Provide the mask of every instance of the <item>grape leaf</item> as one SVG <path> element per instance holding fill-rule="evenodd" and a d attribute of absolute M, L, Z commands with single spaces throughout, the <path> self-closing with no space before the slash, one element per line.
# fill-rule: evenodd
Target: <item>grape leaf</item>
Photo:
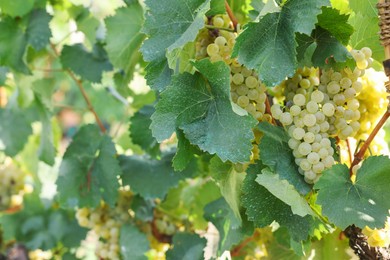
<path fill-rule="evenodd" d="M 327 0 L 292 0 L 286 2 L 282 7 L 281 11 L 277 13 L 268 13 L 257 23 L 249 23 L 248 25 L 238 38 L 233 51 L 233 56 L 238 56 L 238 61 L 243 64 L 252 69 L 256 69 L 262 81 L 268 86 L 275 86 L 289 76 L 293 75 L 297 66 L 296 51 L 295 33 L 299 33 L 310 34 L 314 28 L 317 21 L 317 15 L 321 13 L 321 6 L 330 4 Z"/>
<path fill-rule="evenodd" d="M 355 29 L 355 33 L 351 36 L 350 45 L 355 49 L 360 49 L 364 47 L 369 47 L 372 51 L 372 57 L 377 61 L 381 62 L 385 59 L 383 47 L 380 43 L 378 33 L 379 29 L 378 25 L 379 21 L 377 17 L 370 17 L 364 16 L 360 13 L 358 13 L 353 16 L 349 20 L 351 24 Z"/>
<path fill-rule="evenodd" d="M 346 45 L 348 44 L 350 38 L 354 31 L 354 28 L 348 23 L 349 15 L 340 14 L 339 10 L 327 7 L 322 7 L 322 13 L 318 17 L 318 26 L 326 30 L 343 44 Z"/>
<path fill-rule="evenodd" d="M 5 0 L 0 0 L 0 7 L 1 11 L 13 17 L 19 16 L 23 16 L 32 10 L 35 1 L 33 0 L 11 0 L 13 1 Z"/>
<path fill-rule="evenodd" d="M 147 83 L 151 88 L 152 89 L 156 91 L 161 92 L 171 83 L 171 78 L 173 74 L 173 70 L 169 68 L 167 59 L 163 58 L 163 59 L 151 62 L 147 65 L 146 70 L 146 75 L 145 77 L 147 81 Z"/>
<path fill-rule="evenodd" d="M 145 199 L 139 195 L 135 195 L 132 199 L 131 204 L 131 209 L 133 210 L 135 219 L 140 221 L 147 222 L 152 221 L 154 217 L 154 212 L 155 202 L 151 199 Z"/>
<path fill-rule="evenodd" d="M 97 83 L 101 82 L 102 76 L 103 71 L 108 71 L 112 70 L 112 66 L 108 60 L 107 61 L 106 53 L 100 44 L 95 45 L 92 53 L 87 52 L 82 44 L 76 44 L 71 46 L 65 45 L 61 53 L 60 59 L 62 64 L 64 68 L 68 68 L 83 78 L 92 82 L 96 82 Z"/>
<path fill-rule="evenodd" d="M 325 67 L 329 62 L 329 58 L 337 62 L 344 62 L 351 58 L 350 54 L 345 46 L 326 30 L 318 26 L 313 32 L 311 36 L 309 36 L 302 34 L 297 35 L 298 48 L 297 46 L 298 56 L 297 54 L 298 59 L 302 59 L 305 54 L 307 54 L 307 49 L 313 45 L 315 45 L 315 49 L 312 55 L 311 59 L 313 66 L 318 66 Z"/>
<path fill-rule="evenodd" d="M 96 43 L 97 30 L 99 29 L 100 23 L 98 19 L 92 14 L 90 13 L 88 9 L 82 8 L 81 7 L 80 13 L 76 18 L 75 16 L 75 21 L 77 25 L 77 29 L 82 32 L 83 32 L 86 38 L 89 42 L 92 45 Z M 123 34 L 119 34 L 117 35 L 121 35 Z"/>
<path fill-rule="evenodd" d="M 199 152 L 199 149 L 191 144 L 186 138 L 182 130 L 177 130 L 176 133 L 177 133 L 178 143 L 176 154 L 173 159 L 172 164 L 175 171 L 181 171 L 185 169 L 190 161 L 194 158 L 194 154 Z"/>
<path fill-rule="evenodd" d="M 142 6 L 137 2 L 121 8 L 117 9 L 115 15 L 104 20 L 107 27 L 107 43 L 106 48 L 108 56 L 113 65 L 117 68 L 123 69 L 126 74 L 127 82 L 131 79 L 136 64 L 139 60 L 140 56 L 138 50 L 145 37 L 145 35 L 140 32 L 144 20 Z M 122 28 L 128 28 L 125 30 Z"/>
<path fill-rule="evenodd" d="M 175 187 L 179 182 L 181 180 L 192 175 L 194 165 L 186 169 L 188 170 L 181 172 L 175 172 L 171 165 L 173 155 L 172 153 L 164 154 L 161 160 L 151 159 L 147 157 L 133 156 L 123 156 L 119 157 L 120 164 L 123 172 L 122 179 L 124 185 L 131 185 L 133 191 L 139 194 L 146 199 L 164 198 L 170 188 Z"/>
<path fill-rule="evenodd" d="M 207 17 L 212 16 L 219 14 L 223 14 L 226 13 L 225 2 L 224 0 L 211 0 L 210 3 L 210 9 L 206 14 Z"/>
<path fill-rule="evenodd" d="M 121 170 L 119 166 L 114 145 L 110 138 L 106 135 L 102 135 L 96 125 L 86 125 L 81 128 L 74 137 L 72 142 L 67 149 L 64 155 L 60 168 L 57 182 L 60 203 L 64 206 L 75 207 L 73 206 L 86 207 L 97 207 L 102 199 L 112 207 L 115 203 L 118 195 L 117 191 L 119 187 L 117 176 L 121 174 Z"/>
<path fill-rule="evenodd" d="M 210 162 L 210 174 L 219 186 L 222 194 L 224 198 L 234 213 L 237 219 L 241 220 L 240 210 L 241 206 L 240 198 L 242 185 L 246 174 L 236 172 L 230 163 L 223 163 L 218 156 L 214 156 Z"/>
<path fill-rule="evenodd" d="M 364 16 L 371 18 L 375 17 L 376 18 L 378 17 L 378 13 L 376 8 L 376 4 L 379 2 L 375 0 L 367 0 L 363 1 L 359 0 L 349 0 L 349 4 L 351 9 L 356 13 L 359 13 Z"/>
<path fill-rule="evenodd" d="M 136 113 L 134 115 L 130 120 L 130 138 L 132 139 L 133 143 L 138 145 L 144 150 L 152 156 L 156 156 L 160 154 L 160 150 L 159 145 L 155 138 L 152 135 L 152 133 L 149 127 L 152 121 L 151 121 L 150 117 L 155 111 L 154 106 L 147 105 L 142 108 Z"/>
<path fill-rule="evenodd" d="M 212 222 L 217 229 L 219 233 L 219 242 L 218 253 L 220 254 L 227 250 L 229 251 L 233 245 L 235 245 L 243 239 L 244 233 L 241 227 L 241 217 L 237 218 L 235 213 L 232 210 L 229 205 L 223 197 L 206 205 L 204 209 L 205 213 L 204 216 L 206 220 Z"/>
<path fill-rule="evenodd" d="M 124 260 L 146 260 L 148 259 L 145 254 L 150 248 L 149 242 L 145 234 L 139 231 L 137 227 L 127 224 L 121 227 L 120 238 L 120 244 L 121 254 Z"/>
<path fill-rule="evenodd" d="M 288 228 L 290 234 L 293 239 L 298 241 L 302 240 L 306 240 L 309 233 L 314 222 L 312 217 L 308 215 L 303 217 L 293 214 L 289 205 L 286 204 L 271 193 L 265 188 L 256 182 L 257 174 L 265 167 L 259 164 L 251 165 L 247 172 L 248 172 L 244 182 L 243 188 L 242 203 L 246 210 L 246 215 L 248 216 L 248 220 L 253 221 L 256 227 L 264 227 L 269 225 L 274 221 L 278 222 L 280 226 Z"/>
<path fill-rule="evenodd" d="M 173 249 L 168 250 L 166 253 L 166 260 L 176 260 L 180 259 L 183 260 L 200 260 L 204 259 L 203 254 L 204 254 L 203 250 L 205 247 L 207 242 L 205 238 L 200 238 L 197 234 L 183 233 L 176 233 L 173 238 Z"/>
<path fill-rule="evenodd" d="M 257 178 L 256 177 L 256 182 L 264 187 L 271 193 L 276 197 L 291 207 L 292 212 L 296 215 L 303 217 L 307 215 L 313 215 L 313 213 L 306 201 L 296 190 L 292 185 L 285 180 L 281 180 L 278 175 L 273 173 L 270 169 L 266 168 L 262 170 L 262 174 L 259 174 Z"/>
<path fill-rule="evenodd" d="M 229 69 L 223 62 L 219 62 L 212 64 L 209 60 L 205 59 L 196 63 L 195 66 L 200 72 L 193 75 L 186 73 L 175 76 L 171 85 L 161 94 L 161 98 L 156 107 L 156 111 L 152 116 L 152 122 L 151 127 L 153 135 L 160 142 L 170 137 L 177 127 L 183 131 L 187 139 L 193 144 L 199 146 L 199 148 L 212 154 L 216 154 L 224 161 L 229 160 L 233 162 L 244 162 L 249 160 L 250 153 L 252 145 L 253 133 L 251 129 L 257 122 L 250 116 L 240 116 L 234 113 L 231 106 L 230 93 Z"/>
<path fill-rule="evenodd" d="M 163 59 L 167 52 L 171 52 L 178 48 L 182 48 L 186 43 L 194 41 L 199 30 L 204 27 L 204 16 L 210 7 L 210 0 L 186 0 L 180 1 L 172 0 L 160 1 L 146 0 L 145 2 L 149 9 L 146 13 L 145 23 L 142 31 L 150 37 L 145 41 L 140 49 L 146 61 L 154 61 Z"/>
<path fill-rule="evenodd" d="M 52 17 L 45 10 L 41 9 L 35 9 L 30 15 L 29 22 L 26 31 L 27 41 L 34 49 L 38 51 L 44 48 L 48 45 L 50 41 L 50 37 L 52 36 L 51 31 L 49 27 L 49 23 Z"/>
<path fill-rule="evenodd" d="M 262 138 L 259 146 L 260 150 L 260 157 L 263 164 L 267 166 L 272 170 L 279 175 L 280 179 L 286 180 L 297 189 L 298 192 L 303 195 L 307 194 L 311 189 L 310 185 L 305 182 L 302 176 L 298 171 L 298 167 L 295 163 L 295 159 L 290 148 L 287 143 L 289 138 L 287 133 L 282 128 L 270 125 L 269 123 L 259 123 L 258 128 L 265 134 Z"/>
<path fill-rule="evenodd" d="M 0 32 L 1 30 L 0 39 L 0 65 L 8 66 L 15 70 L 26 74 L 30 73 L 28 68 L 23 60 L 23 55 L 24 55 L 27 43 L 26 37 L 22 30 L 18 26 L 17 22 L 15 20 L 8 18 L 4 18 L 0 23 Z M 9 2 L 8 0 L 4 0 L 4 2 Z"/>
<path fill-rule="evenodd" d="M 317 203 L 322 206 L 322 211 L 324 215 L 328 217 L 331 222 L 343 229 L 352 224 L 362 228 L 368 226 L 371 228 L 383 228 L 387 215 L 388 217 L 390 206 L 390 192 L 389 188 L 390 178 L 390 158 L 383 156 L 373 156 L 364 160 L 362 166 L 357 173 L 356 182 L 352 183 L 349 176 L 349 168 L 345 165 L 335 165 L 330 169 L 324 172 L 319 181 L 315 184 L 314 188 L 319 189 L 318 194 Z"/>
<path fill-rule="evenodd" d="M 28 138 L 32 133 L 31 123 L 29 119 L 25 115 L 26 111 L 14 108 L 8 107 L 5 109 L 0 109 L 0 150 L 4 150 L 5 154 L 12 157 L 19 153 L 27 142 Z"/>

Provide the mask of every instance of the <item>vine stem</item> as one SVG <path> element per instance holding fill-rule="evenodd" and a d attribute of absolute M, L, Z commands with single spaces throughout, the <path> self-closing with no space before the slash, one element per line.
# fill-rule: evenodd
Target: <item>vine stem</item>
<path fill-rule="evenodd" d="M 357 153 L 354 155 L 354 159 L 351 165 L 350 170 L 350 176 L 352 176 L 352 168 L 363 160 L 365 152 L 366 152 L 370 145 L 373 140 L 379 131 L 383 126 L 386 122 L 387 120 L 390 116 L 390 110 L 388 109 L 384 114 L 380 120 L 377 124 L 374 129 L 370 134 L 368 138 L 364 143 Z"/>
<path fill-rule="evenodd" d="M 87 105 L 87 106 L 90 111 L 94 116 L 97 123 L 102 133 L 106 133 L 107 130 L 106 129 L 101 120 L 97 114 L 85 90 L 81 81 L 82 80 L 77 79 L 77 78 L 73 72 L 69 69 L 65 69 L 64 71 L 69 75 L 76 84 L 78 87 Z M 50 45 L 57 57 L 59 57 L 59 54 L 55 47 L 55 45 L 51 43 Z"/>
<path fill-rule="evenodd" d="M 232 21 L 234 29 L 234 31 L 238 31 L 237 30 L 238 21 L 234 15 L 232 10 L 227 0 L 225 0 L 225 8 L 231 21 Z"/>
<path fill-rule="evenodd" d="M 348 152 L 349 159 L 349 163 L 352 164 L 352 152 L 350 142 L 350 141 L 347 137 L 346 141 Z"/>

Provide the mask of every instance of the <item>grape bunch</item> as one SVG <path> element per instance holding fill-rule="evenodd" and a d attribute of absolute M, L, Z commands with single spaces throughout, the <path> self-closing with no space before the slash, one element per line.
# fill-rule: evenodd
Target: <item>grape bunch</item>
<path fill-rule="evenodd" d="M 95 254 L 101 259 L 120 259 L 119 237 L 120 233 L 120 229 L 123 224 L 127 222 L 130 218 L 129 212 L 128 212 L 132 194 L 129 189 L 121 189 L 119 192 L 119 199 L 114 209 L 111 209 L 106 203 L 102 202 L 100 206 L 94 209 L 86 208 L 81 208 L 77 210 L 76 217 L 80 226 L 88 228 L 94 231 L 100 239 L 98 242 Z"/>
<path fill-rule="evenodd" d="M 306 182 L 311 183 L 316 182 L 323 170 L 331 167 L 335 163 L 333 158 L 334 150 L 331 144 L 330 137 L 328 133 L 330 126 L 328 119 L 334 112 L 333 106 L 329 104 L 329 97 L 318 89 L 320 79 L 318 75 L 318 70 L 314 68 L 303 68 L 297 70 L 294 76 L 283 82 L 286 100 L 284 108 L 277 103 L 273 104 L 271 108 L 271 112 L 274 118 L 278 120 L 287 130 L 290 137 L 288 144 L 293 151 L 295 162 L 299 167 L 299 172 L 303 175 Z"/>
<path fill-rule="evenodd" d="M 156 219 L 155 220 L 155 225 L 160 234 L 169 235 L 167 236 L 172 236 L 176 233 L 178 229 L 177 227 L 167 215 L 163 215 Z"/>
<path fill-rule="evenodd" d="M 10 209 L 17 208 L 21 206 L 23 202 L 23 195 L 26 193 L 30 193 L 32 190 L 31 186 L 25 184 L 26 174 L 20 169 L 11 163 L 7 163 L 0 167 L 0 180 L 1 184 L 0 195 L 0 211 L 2 211 Z"/>

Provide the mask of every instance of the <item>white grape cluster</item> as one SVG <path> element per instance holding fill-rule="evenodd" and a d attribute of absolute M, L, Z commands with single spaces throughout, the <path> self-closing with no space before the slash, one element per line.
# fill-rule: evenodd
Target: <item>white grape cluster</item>
<path fill-rule="evenodd" d="M 317 89 L 319 84 L 318 70 L 311 68 L 304 68 L 298 70 L 294 76 L 284 82 L 286 94 L 286 105 L 284 109 L 278 104 L 274 104 L 271 108 L 271 112 L 274 118 L 278 120 L 287 128 L 290 138 L 288 142 L 289 147 L 293 150 L 293 154 L 295 158 L 295 162 L 299 167 L 299 172 L 303 175 L 306 182 L 313 183 L 317 181 L 322 171 L 331 167 L 334 163 L 333 155 L 335 150 L 332 147 L 328 132 L 330 126 L 327 119 L 334 114 L 333 106 L 329 106 L 327 95 Z"/>
<path fill-rule="evenodd" d="M 84 208 L 77 209 L 76 217 L 80 226 L 88 228 L 92 230 L 100 237 L 96 249 L 96 255 L 101 259 L 120 259 L 119 237 L 121 226 L 131 218 L 128 211 L 132 194 L 129 189 L 121 189 L 119 193 L 119 198 L 115 208 L 111 209 L 105 202 L 101 202 L 101 206 L 94 209 Z"/>
<path fill-rule="evenodd" d="M 372 247 L 389 247 L 390 245 L 390 217 L 387 217 L 387 219 L 385 223 L 385 227 L 382 229 L 372 229 L 366 226 L 362 231 L 363 234 L 367 236 L 367 240 L 368 244 Z"/>
<path fill-rule="evenodd" d="M 33 251 L 29 251 L 28 255 L 30 260 L 48 260 L 53 259 L 53 253 L 50 251 L 44 251 L 40 249 L 37 249 Z"/>
<path fill-rule="evenodd" d="M 0 166 L 0 182 L 1 186 L 0 193 L 0 211 L 16 208 L 21 206 L 23 202 L 23 195 L 32 191 L 32 187 L 25 183 L 26 174 L 20 169 L 11 163 Z"/>
<path fill-rule="evenodd" d="M 322 70 L 322 74 L 320 80 L 319 90 L 325 93 L 329 96 L 329 104 L 334 106 L 335 113 L 330 117 L 329 122 L 331 125 L 330 134 L 344 140 L 350 137 L 355 137 L 361 126 L 360 122 L 361 112 L 359 99 L 357 98 L 363 88 L 361 77 L 365 74 L 365 70 L 372 64 L 372 53 L 370 49 L 365 47 L 361 50 L 352 50 L 351 53 L 356 62 L 357 67 L 353 70 L 347 67 L 339 71 L 335 71 L 332 69 L 326 70 Z"/>

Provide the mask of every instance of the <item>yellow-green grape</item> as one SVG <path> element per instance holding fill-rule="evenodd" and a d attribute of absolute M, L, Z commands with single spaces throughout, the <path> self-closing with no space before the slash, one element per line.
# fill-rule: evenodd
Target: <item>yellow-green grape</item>
<path fill-rule="evenodd" d="M 100 206 L 94 209 L 85 208 L 81 208 L 76 211 L 76 218 L 80 226 L 88 228 L 94 231 L 102 240 L 98 242 L 95 253 L 100 259 L 120 259 L 119 244 L 118 246 L 119 236 L 119 231 L 122 225 L 128 221 L 130 217 L 128 210 L 132 196 L 131 191 L 127 188 L 122 188 L 119 192 L 119 197 L 115 208 L 111 208 L 106 204 L 103 201 Z"/>
<path fill-rule="evenodd" d="M 385 228 L 381 229 L 372 229 L 366 226 L 362 231 L 363 234 L 367 236 L 367 241 L 370 247 L 389 247 L 390 245 L 390 217 L 387 217 L 386 223 L 385 224 Z"/>
<path fill-rule="evenodd" d="M 30 260 L 48 260 L 53 259 L 53 253 L 50 251 L 44 251 L 40 249 L 35 249 L 37 250 L 29 251 L 28 255 Z"/>
<path fill-rule="evenodd" d="M 27 185 L 25 183 L 26 174 L 20 169 L 16 166 L 10 161 L 7 161 L 4 165 L 0 166 L 0 182 L 1 186 L 0 193 L 0 211 L 16 208 L 20 207 L 23 203 L 23 198 L 24 194 L 32 191 L 31 188 L 27 189 Z"/>

